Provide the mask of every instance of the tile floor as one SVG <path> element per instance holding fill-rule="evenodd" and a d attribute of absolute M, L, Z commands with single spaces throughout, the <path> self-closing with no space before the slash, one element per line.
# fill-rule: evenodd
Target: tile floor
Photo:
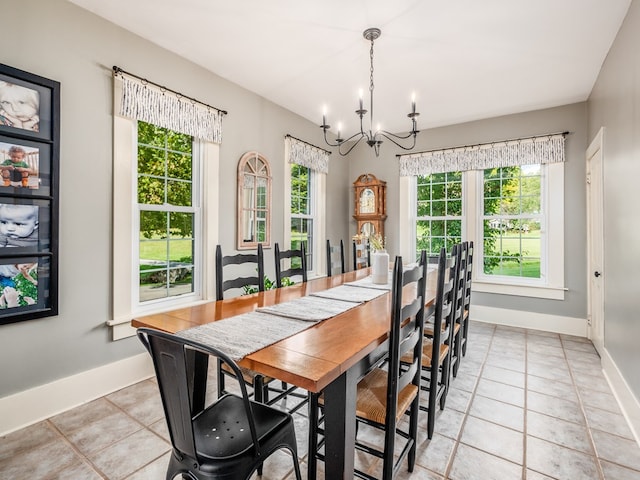
<path fill-rule="evenodd" d="M 417 464 L 413 474 L 401 469 L 399 479 L 445 480 L 566 480 L 621 480 L 640 479 L 640 451 L 601 371 L 599 359 L 591 343 L 587 339 L 472 322 L 468 351 L 450 391 L 445 410 L 440 413 L 433 438 L 430 442 L 423 432 L 419 438 Z M 0 439 L 0 478 L 5 480 L 26 479 L 35 480 L 72 479 L 149 480 L 164 479 L 170 448 L 159 397 L 154 380 L 147 380 L 6 436 Z M 291 459 L 285 452 L 271 457 L 265 464 L 263 479 L 293 479 Z M 295 414 L 302 471 L 306 477 L 307 421 L 305 411 Z M 358 453 L 355 463 L 373 473 L 379 470 L 380 462 Z"/>

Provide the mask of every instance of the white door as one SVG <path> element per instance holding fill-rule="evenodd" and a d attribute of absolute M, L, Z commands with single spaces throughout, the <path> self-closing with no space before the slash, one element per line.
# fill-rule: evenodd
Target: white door
<path fill-rule="evenodd" d="M 603 151 L 604 129 L 602 127 L 587 150 L 586 159 L 588 243 L 588 304 L 589 336 L 601 356 L 603 355 L 605 330 L 604 321 L 604 258 L 603 185 Z"/>

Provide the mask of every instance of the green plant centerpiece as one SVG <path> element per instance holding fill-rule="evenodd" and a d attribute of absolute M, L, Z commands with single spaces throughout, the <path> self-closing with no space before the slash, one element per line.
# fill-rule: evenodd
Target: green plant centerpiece
<path fill-rule="evenodd" d="M 276 282 L 271 280 L 270 278 L 265 275 L 264 280 L 264 291 L 275 289 L 277 288 Z M 259 292 L 258 287 L 245 285 L 243 288 L 243 295 L 247 295 Z M 294 283 L 289 277 L 284 277 L 282 280 L 282 287 L 287 286 L 294 285 L 295 281 Z"/>
<path fill-rule="evenodd" d="M 372 253 L 378 252 L 382 252 L 386 251 L 385 248 L 385 239 L 378 233 L 368 237 L 370 246 Z"/>

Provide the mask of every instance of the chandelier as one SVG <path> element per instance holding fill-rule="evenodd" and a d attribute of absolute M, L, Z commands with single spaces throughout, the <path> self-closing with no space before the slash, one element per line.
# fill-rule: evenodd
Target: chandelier
<path fill-rule="evenodd" d="M 363 33 L 363 37 L 370 42 L 370 83 L 369 87 L 370 99 L 369 109 L 370 107 L 369 129 L 365 130 L 363 126 L 363 120 L 368 111 L 364 108 L 362 91 L 360 91 L 359 108 L 354 112 L 359 116 L 360 122 L 360 131 L 345 139 L 341 138 L 341 126 L 338 124 L 338 134 L 334 144 L 327 139 L 327 131 L 331 128 L 326 122 L 326 110 L 323 115 L 322 127 L 325 141 L 329 146 L 338 147 L 339 155 L 346 156 L 364 139 L 368 145 L 374 149 L 377 158 L 379 155 L 379 150 L 380 146 L 383 142 L 383 137 L 389 140 L 397 146 L 405 150 L 410 150 L 414 148 L 416 143 L 416 137 L 418 132 L 416 118 L 420 115 L 416 111 L 415 96 L 412 97 L 411 106 L 411 111 L 407 115 L 411 122 L 411 131 L 404 136 L 399 135 L 383 130 L 378 126 L 375 131 L 373 130 L 374 120 L 374 68 L 373 64 L 374 56 L 374 41 L 380 37 L 382 31 L 378 28 L 368 28 Z M 404 146 L 399 142 L 412 138 L 411 145 Z M 345 152 L 342 151 L 343 144 L 354 141 Z"/>

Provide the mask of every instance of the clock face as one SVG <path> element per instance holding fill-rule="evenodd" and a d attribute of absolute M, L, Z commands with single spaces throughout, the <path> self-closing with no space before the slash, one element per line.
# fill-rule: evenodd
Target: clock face
<path fill-rule="evenodd" d="M 372 189 L 366 188 L 361 192 L 359 206 L 360 214 L 369 214 L 375 213 L 375 195 Z"/>

